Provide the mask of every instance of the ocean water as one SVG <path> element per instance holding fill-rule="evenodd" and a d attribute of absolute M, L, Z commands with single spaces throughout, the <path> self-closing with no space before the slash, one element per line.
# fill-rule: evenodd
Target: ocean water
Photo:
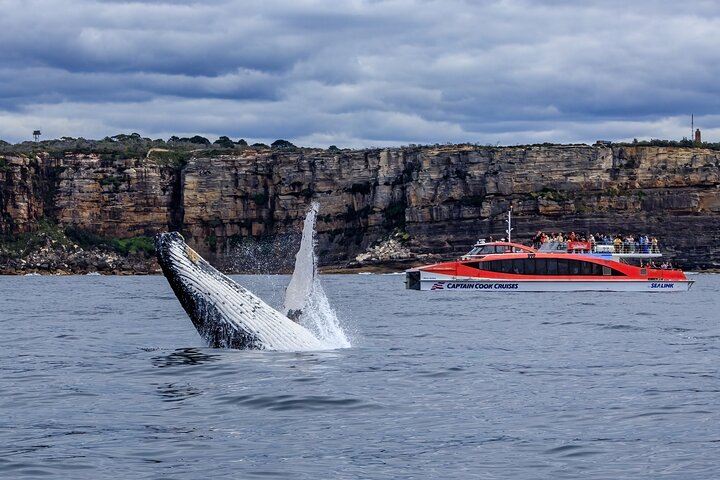
<path fill-rule="evenodd" d="M 146 478 L 429 479 L 647 478 L 708 479 L 720 477 L 720 275 L 699 275 L 691 292 L 646 294 L 612 293 L 419 292 L 405 290 L 401 275 L 323 275 L 322 284 L 352 347 L 307 354 L 206 349 L 163 277 L 0 277 L 0 478 L 142 479 Z M 281 307 L 287 276 L 234 277 L 275 306 Z"/>

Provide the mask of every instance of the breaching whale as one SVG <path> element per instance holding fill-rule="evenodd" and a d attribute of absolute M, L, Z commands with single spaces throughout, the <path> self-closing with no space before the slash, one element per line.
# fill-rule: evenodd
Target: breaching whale
<path fill-rule="evenodd" d="M 309 330 L 286 317 L 249 291 L 218 271 L 186 244 L 182 236 L 178 232 L 159 233 L 155 238 L 156 254 L 163 272 L 178 299 L 199 333 L 210 347 L 291 351 L 318 350 L 326 348 Z"/>

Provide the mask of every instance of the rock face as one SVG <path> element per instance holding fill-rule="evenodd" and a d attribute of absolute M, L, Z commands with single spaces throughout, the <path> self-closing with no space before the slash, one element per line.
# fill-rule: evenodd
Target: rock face
<path fill-rule="evenodd" d="M 7 156 L 0 156 L 0 234 L 7 235 L 34 230 L 44 214 L 44 194 L 43 187 L 48 186 L 42 182 L 44 177 L 41 172 L 37 158 L 30 159 L 25 157 Z"/>
<path fill-rule="evenodd" d="M 166 229 L 180 230 L 195 249 L 221 267 L 237 266 L 238 253 L 254 249 L 278 260 L 277 266 L 291 266 L 305 211 L 313 197 L 321 203 L 317 221 L 319 257 L 324 264 L 344 264 L 396 231 L 406 232 L 409 238 L 403 245 L 414 255 L 437 254 L 452 256 L 464 253 L 479 237 L 504 236 L 507 209 L 514 211 L 513 238 L 526 242 L 537 230 L 655 235 L 670 258 L 687 268 L 720 268 L 720 152 L 701 148 L 658 147 L 544 146 L 490 148 L 471 146 L 452 146 L 352 151 L 300 150 L 294 151 L 244 150 L 225 155 L 209 155 L 199 151 L 186 162 L 174 164 L 155 158 L 105 159 L 102 155 L 0 156 L 0 232 L 5 235 L 34 230 L 43 217 L 60 225 L 108 237 L 148 236 Z"/>
<path fill-rule="evenodd" d="M 164 227 L 171 224 L 174 188 L 174 171 L 150 159 L 103 160 L 99 155 L 77 155 L 56 163 L 57 185 L 53 201 L 56 220 L 62 225 L 82 229 L 104 237 L 130 237 L 142 235 L 152 235 Z"/>

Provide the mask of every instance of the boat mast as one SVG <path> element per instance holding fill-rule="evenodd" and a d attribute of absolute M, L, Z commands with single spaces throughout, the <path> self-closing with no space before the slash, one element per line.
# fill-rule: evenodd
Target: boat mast
<path fill-rule="evenodd" d="M 507 224 L 507 232 L 506 230 L 507 236 L 507 241 L 511 243 L 511 233 L 512 229 L 511 224 L 512 206 L 510 206 L 508 211 Z"/>

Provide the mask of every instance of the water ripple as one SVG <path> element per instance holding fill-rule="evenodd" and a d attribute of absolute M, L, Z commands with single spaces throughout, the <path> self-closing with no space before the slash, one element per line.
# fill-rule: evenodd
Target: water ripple
<path fill-rule="evenodd" d="M 244 352 L 206 348 L 162 277 L 126 278 L 95 277 L 37 278 L 39 301 L 27 302 L 27 281 L 0 277 L 3 335 L 0 339 L 0 478 L 22 479 L 43 477 L 103 480 L 121 478 L 289 478 L 297 480 L 374 478 L 459 479 L 611 478 L 704 480 L 717 477 L 720 413 L 720 374 L 717 363 L 720 341 L 716 308 L 720 276 L 699 275 L 692 291 L 675 295 L 462 295 L 432 295 L 403 289 L 402 276 L 333 275 L 322 278 L 326 293 L 338 316 L 362 337 L 362 345 L 331 352 Z M 253 288 L 259 295 L 282 293 L 287 276 L 253 276 Z"/>
<path fill-rule="evenodd" d="M 182 349 L 179 349 L 167 355 L 153 358 L 153 362 L 157 367 L 161 368 L 192 365 L 198 365 L 219 360 L 222 357 L 218 354 L 210 354 L 195 348 L 186 348 Z"/>
<path fill-rule="evenodd" d="M 298 397 L 290 395 L 262 396 L 263 395 L 239 395 L 241 396 L 223 397 L 216 399 L 226 404 L 246 406 L 254 409 L 283 411 L 292 410 L 307 410 L 311 411 L 316 410 L 353 410 L 358 409 L 371 408 L 371 405 L 361 400 L 353 398 L 335 398 L 323 396 L 312 396 Z"/>

